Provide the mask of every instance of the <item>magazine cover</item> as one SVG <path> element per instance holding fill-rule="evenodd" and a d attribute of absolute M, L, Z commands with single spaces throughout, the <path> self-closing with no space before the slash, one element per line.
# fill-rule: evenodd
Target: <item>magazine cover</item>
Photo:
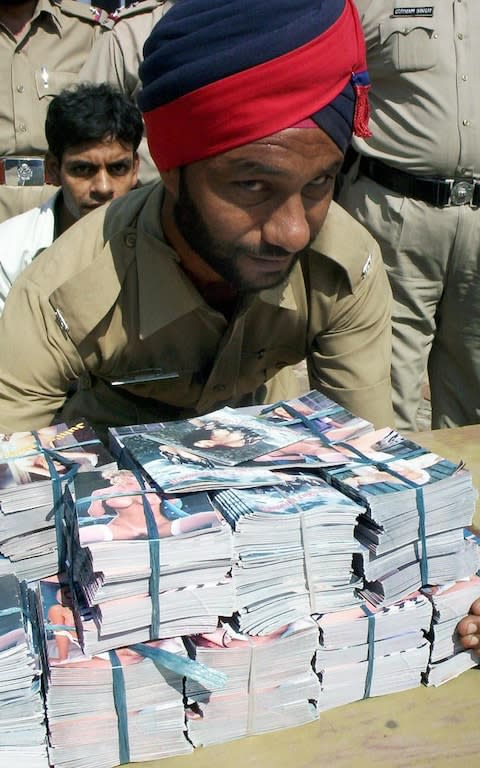
<path fill-rule="evenodd" d="M 127 463 L 131 458 L 131 465 L 139 467 L 147 475 L 154 485 L 165 493 L 175 493 L 233 487 L 265 486 L 277 484 L 282 481 L 273 472 L 261 467 L 220 467 L 210 460 L 196 455 L 176 446 L 167 445 L 151 439 L 149 435 L 144 434 L 123 438 L 124 446 L 123 463 Z"/>
<path fill-rule="evenodd" d="M 225 408 L 206 415 L 182 421 L 163 423 L 161 430 L 145 433 L 146 438 L 181 448 L 219 464 L 234 466 L 299 440 L 297 436 L 289 429 L 270 424 L 265 421 L 230 408 Z"/>
<path fill-rule="evenodd" d="M 93 472 L 79 474 L 74 481 L 79 538 L 82 547 L 97 541 L 131 540 L 140 539 L 161 539 L 207 528 L 220 527 L 223 522 L 222 516 L 215 509 L 207 493 L 202 492 L 179 496 L 160 494 L 147 487 L 142 487 L 139 480 L 131 471 L 124 469 L 113 469 L 98 473 Z"/>
<path fill-rule="evenodd" d="M 84 420 L 70 426 L 64 423 L 49 426 L 36 431 L 14 433 L 0 435 L 0 493 L 23 485 L 51 479 L 55 471 L 61 478 L 69 471 L 73 462 L 78 466 L 88 468 L 112 464 L 113 459 L 91 428 Z"/>
<path fill-rule="evenodd" d="M 355 415 L 317 390 L 313 390 L 299 397 L 280 402 L 262 409 L 259 417 L 281 426 L 295 427 L 302 432 L 306 430 L 322 437 L 325 443 L 341 440 L 346 440 L 373 430 L 373 424 Z"/>
<path fill-rule="evenodd" d="M 338 466 L 350 462 L 351 458 L 347 452 L 342 452 L 341 448 L 333 444 L 329 446 L 317 437 L 306 435 L 302 440 L 280 448 L 245 463 L 241 466 L 263 466 L 273 469 L 298 468 L 311 469 L 321 467 Z"/>
<path fill-rule="evenodd" d="M 412 441 L 388 427 L 365 435 L 357 439 L 343 442 L 341 448 L 346 455 L 350 451 L 353 461 L 346 468 L 326 470 L 329 477 L 337 484 L 353 490 L 355 495 L 361 498 L 365 495 L 375 496 L 420 487 L 443 480 L 463 471 L 466 478 L 469 474 L 461 464 L 456 464 L 424 449 Z"/>

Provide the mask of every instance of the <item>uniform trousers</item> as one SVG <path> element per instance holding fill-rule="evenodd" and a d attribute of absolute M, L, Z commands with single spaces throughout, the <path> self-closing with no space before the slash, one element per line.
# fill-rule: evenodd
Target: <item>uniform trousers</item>
<path fill-rule="evenodd" d="M 461 426 L 480 422 L 480 211 L 467 205 L 438 207 L 391 192 L 371 179 L 361 176 L 352 184 L 346 185 L 339 195 L 339 202 L 370 231 L 379 243 L 393 292 L 394 304 L 392 320 L 393 325 L 392 378 L 394 405 L 398 429 L 415 430 L 417 413 L 421 398 L 421 389 L 427 367 L 431 390 L 432 428 Z"/>

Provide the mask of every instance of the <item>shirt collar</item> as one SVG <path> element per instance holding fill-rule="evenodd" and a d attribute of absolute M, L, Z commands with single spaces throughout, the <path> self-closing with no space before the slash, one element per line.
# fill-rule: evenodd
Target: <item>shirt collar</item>
<path fill-rule="evenodd" d="M 43 13 L 48 14 L 60 35 L 62 34 L 62 17 L 58 4 L 47 0 L 38 0 L 34 13 L 32 17 L 32 22 L 36 19 Z"/>

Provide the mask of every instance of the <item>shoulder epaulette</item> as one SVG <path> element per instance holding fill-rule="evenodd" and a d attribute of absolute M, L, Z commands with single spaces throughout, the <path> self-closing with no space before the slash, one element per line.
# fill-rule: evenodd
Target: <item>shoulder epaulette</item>
<path fill-rule="evenodd" d="M 60 10 L 62 14 L 75 17 L 111 29 L 114 24 L 108 13 L 104 10 L 95 6 L 91 6 L 78 0 L 58 0 L 55 4 Z"/>
<path fill-rule="evenodd" d="M 151 12 L 161 6 L 166 4 L 166 0 L 140 0 L 128 6 L 118 9 L 111 14 L 110 17 L 116 25 L 118 21 L 144 13 Z"/>

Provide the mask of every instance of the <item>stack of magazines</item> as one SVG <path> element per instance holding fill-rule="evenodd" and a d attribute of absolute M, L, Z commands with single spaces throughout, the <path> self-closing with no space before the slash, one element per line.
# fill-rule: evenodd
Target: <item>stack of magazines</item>
<path fill-rule="evenodd" d="M 237 612 L 234 619 L 239 631 L 255 635 L 264 635 L 311 613 L 339 610 L 359 603 L 355 590 L 362 582 L 352 574 L 352 554 L 360 549 L 353 532 L 360 509 L 355 503 L 319 478 L 303 473 L 289 475 L 282 473 L 282 484 L 269 488 L 220 491 L 211 495 L 213 502 L 233 528 L 234 563 L 232 574 L 236 592 Z"/>
<path fill-rule="evenodd" d="M 66 492 L 65 523 L 69 580 L 73 585 L 74 609 L 81 643 L 87 652 L 92 654 L 132 642 L 214 630 L 219 615 L 231 615 L 235 609 L 232 577 L 232 534 L 229 526 L 212 504 L 207 492 L 199 492 L 182 495 L 162 495 L 145 485 L 140 477 L 127 470 L 114 469 L 104 473 L 86 472 L 77 475 L 73 482 L 73 494 Z"/>
<path fill-rule="evenodd" d="M 430 644 L 427 639 L 432 619 L 432 606 L 428 598 L 417 592 L 404 600 L 388 607 L 379 607 L 366 603 L 360 607 L 347 611 L 325 614 L 316 618 L 320 633 L 320 642 L 315 659 L 315 668 L 321 682 L 321 692 L 318 703 L 319 712 L 361 699 L 400 691 L 419 686 L 429 658 Z"/>
<path fill-rule="evenodd" d="M 316 392 L 291 402 L 303 413 L 308 410 L 307 426 L 283 410 L 290 407 L 290 401 L 265 414 L 251 415 L 227 407 L 207 415 L 183 421 L 140 425 L 109 429 L 111 450 L 122 465 L 140 469 L 164 492 L 213 488 L 250 487 L 274 484 L 275 478 L 263 469 L 303 468 L 308 469 L 342 465 L 351 459 L 338 447 L 329 446 L 329 440 L 336 436 L 361 434 L 372 426 Z M 338 416 L 335 422 L 331 416 L 318 416 L 327 413 Z"/>
<path fill-rule="evenodd" d="M 0 762 L 1 766 L 28 766 L 28 768 L 48 768 L 46 737 L 46 728 L 41 690 L 41 673 L 31 625 L 27 616 L 29 612 L 26 608 L 28 599 L 27 591 L 23 590 L 13 573 L 0 575 Z"/>
<path fill-rule="evenodd" d="M 376 604 L 395 602 L 423 585 L 443 583 L 469 576 L 478 569 L 478 548 L 464 539 L 463 529 L 471 523 L 475 507 L 476 493 L 473 487 L 471 474 L 461 465 L 457 465 L 430 452 L 393 430 L 383 429 L 340 444 L 344 453 L 350 451 L 353 462 L 344 467 L 321 470 L 332 484 L 364 507 L 356 529 L 356 536 L 365 548 L 363 555 L 355 558 L 355 572 L 366 581 L 360 595 Z"/>
<path fill-rule="evenodd" d="M 71 623 L 72 619 L 64 607 L 58 604 L 58 585 L 52 580 L 41 582 L 37 597 L 39 611 L 43 612 L 45 647 L 45 667 L 47 671 L 46 700 L 48 722 L 50 763 L 57 768 L 112 768 L 120 763 L 148 760 L 190 752 L 191 748 L 184 736 L 183 678 L 178 672 L 172 672 L 160 664 L 159 650 L 186 657 L 184 645 L 178 638 L 119 649 L 92 657 L 82 652 Z"/>
<path fill-rule="evenodd" d="M 460 619 L 467 615 L 473 602 L 480 597 L 480 577 L 476 575 L 468 579 L 462 580 L 453 584 L 430 588 L 425 591 L 433 603 L 432 648 L 428 668 L 424 677 L 426 684 L 437 686 L 457 676 L 468 669 L 477 666 L 479 662 L 479 656 L 472 651 L 463 649 L 460 643 L 455 630 Z"/>
<path fill-rule="evenodd" d="M 4 435 L 0 447 L 1 472 L 0 477 L 0 553 L 10 559 L 19 578 L 29 580 L 37 579 L 58 572 L 56 521 L 60 512 L 63 491 L 67 482 L 77 471 L 108 468 L 116 463 L 85 421 L 70 426 L 57 424 L 34 431 Z"/>
<path fill-rule="evenodd" d="M 186 684 L 188 737 L 195 747 L 227 741 L 249 735 L 290 727 L 312 721 L 317 718 L 316 703 L 319 693 L 319 684 L 311 664 L 317 642 L 318 632 L 315 622 L 305 619 L 281 628 L 271 635 L 252 637 L 237 633 L 230 624 L 223 623 L 214 634 L 185 638 L 189 654 L 198 661 L 226 674 L 227 682 L 224 688 L 202 686 L 191 680 Z"/>

